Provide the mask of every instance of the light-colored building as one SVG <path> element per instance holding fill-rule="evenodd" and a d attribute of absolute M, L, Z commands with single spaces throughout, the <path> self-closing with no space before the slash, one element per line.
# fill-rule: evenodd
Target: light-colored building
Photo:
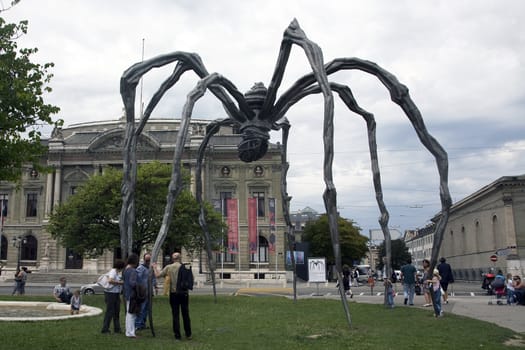
<path fill-rule="evenodd" d="M 48 173 L 39 173 L 28 167 L 18 188 L 14 183 L 0 182 L 1 218 L 3 222 L 0 259 L 4 272 L 15 270 L 19 258 L 21 266 L 29 266 L 32 271 L 84 271 L 94 273 L 106 270 L 111 267 L 118 250 L 108 252 L 96 259 L 88 259 L 57 243 L 46 230 L 48 219 L 54 207 L 67 200 L 90 177 L 102 174 L 107 167 L 122 167 L 122 153 L 125 119 L 78 124 L 54 131 L 50 139 L 44 141 L 49 147 L 48 155 L 41 161 L 53 170 Z M 241 137 L 230 127 L 224 127 L 210 142 L 205 155 L 202 175 L 204 199 L 210 202 L 224 201 L 228 198 L 238 198 L 239 254 L 216 255 L 218 271 L 225 278 L 239 276 L 252 279 L 255 271 L 261 274 L 284 274 L 285 264 L 284 260 L 285 252 L 284 237 L 285 227 L 280 200 L 281 172 L 281 162 L 279 145 L 271 144 L 265 157 L 254 163 L 243 163 L 238 159 L 237 146 Z M 165 119 L 152 119 L 147 124 L 139 139 L 137 157 L 139 163 L 146 163 L 154 160 L 167 163 L 172 161 L 176 138 L 179 127 L 179 120 Z M 197 151 L 202 140 L 209 120 L 195 120 L 191 122 L 190 134 L 184 149 L 183 164 L 191 173 L 193 190 Z M 247 201 L 248 197 L 257 197 L 258 207 L 257 218 L 258 236 L 257 253 L 250 253 L 248 239 Z M 269 201 L 275 197 L 275 231 L 270 233 L 270 218 Z M 201 262 L 202 269 L 207 270 L 207 263 Z"/>
<path fill-rule="evenodd" d="M 525 265 L 525 175 L 519 176 L 504 176 L 491 183 L 453 205 L 443 241 L 440 255 L 445 257 L 454 269 L 455 275 L 460 279 L 476 280 L 491 267 L 515 274 L 523 276 Z M 496 262 L 492 262 L 490 258 L 493 254 L 499 258 Z"/>
<path fill-rule="evenodd" d="M 405 244 L 412 257 L 412 262 L 418 269 L 422 269 L 423 265 L 422 261 L 425 259 L 430 259 L 431 254 L 434 240 L 434 235 L 435 225 L 436 224 L 432 223 L 421 229 L 411 230 L 406 230 L 404 240 Z"/>
<path fill-rule="evenodd" d="M 480 280 L 483 274 L 491 268 L 500 269 L 505 273 L 525 276 L 525 175 L 518 176 L 504 176 L 487 185 L 479 190 L 454 204 L 451 208 L 449 220 L 445 231 L 440 253 L 451 265 L 457 279 L 472 280 Z M 434 226 L 430 225 L 406 241 L 409 250 L 418 262 L 424 258 L 430 258 L 431 247 L 433 242 Z M 439 216 L 435 216 L 432 221 L 436 222 Z M 495 257 L 498 261 L 492 261 L 490 257 Z"/>

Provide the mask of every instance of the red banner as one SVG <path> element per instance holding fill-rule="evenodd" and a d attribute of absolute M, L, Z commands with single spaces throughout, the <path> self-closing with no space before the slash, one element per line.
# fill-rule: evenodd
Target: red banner
<path fill-rule="evenodd" d="M 269 220 L 270 230 L 269 251 L 271 252 L 275 252 L 275 245 L 276 235 L 275 237 L 276 229 L 276 224 L 275 215 L 276 203 L 275 198 L 270 198 L 268 199 L 269 207 Z"/>
<path fill-rule="evenodd" d="M 238 224 L 238 203 L 237 199 L 233 198 L 234 199 L 227 199 L 228 217 L 227 216 L 228 234 L 228 253 L 233 254 L 238 254 L 239 229 Z"/>
<path fill-rule="evenodd" d="M 248 198 L 248 228 L 249 246 L 250 254 L 257 254 L 257 238 L 258 240 L 257 233 L 257 198 Z"/>

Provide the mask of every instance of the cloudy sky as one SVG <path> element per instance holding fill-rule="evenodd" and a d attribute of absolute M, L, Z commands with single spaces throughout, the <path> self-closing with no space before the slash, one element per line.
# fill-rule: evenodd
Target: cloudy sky
<path fill-rule="evenodd" d="M 141 60 L 143 46 L 145 59 L 173 51 L 198 52 L 209 72 L 218 72 L 230 79 L 243 92 L 257 82 L 270 83 L 283 32 L 293 18 L 297 19 L 309 38 L 321 46 L 326 62 L 338 57 L 357 57 L 373 61 L 392 73 L 409 88 L 430 132 L 449 153 L 449 187 L 455 202 L 502 176 L 525 174 L 525 125 L 524 120 L 525 103 L 525 2 L 520 0 L 494 1 L 484 0 L 438 1 L 353 1 L 266 0 L 262 1 L 196 0 L 46 0 L 22 0 L 20 4 L 2 14 L 7 21 L 29 20 L 29 34 L 20 39 L 20 46 L 40 48 L 34 60 L 55 63 L 51 94 L 46 99 L 61 108 L 60 116 L 67 125 L 88 121 L 110 120 L 122 116 L 122 103 L 118 92 L 121 73 L 132 64 Z M 408 120 L 399 108 L 389 100 L 388 91 L 372 76 L 357 71 L 334 74 L 330 79 L 350 86 L 362 107 L 376 115 L 377 135 L 385 201 L 391 214 L 390 226 L 401 231 L 425 226 L 440 209 L 437 170 L 433 158 L 419 142 Z M 378 227 L 378 211 L 374 196 L 364 121 L 337 102 L 335 112 L 336 138 L 334 172 L 341 216 L 357 221 L 364 234 Z M 309 206 L 323 213 L 322 149 L 322 98 L 312 95 L 299 103 L 286 114 L 291 122 L 289 187 L 293 211 Z M 154 117 L 178 118 L 187 93 L 198 82 L 195 75 L 187 74 L 157 108 Z M 282 86 L 286 88 L 310 70 L 304 52 L 294 46 Z M 193 117 L 204 119 L 221 118 L 225 115 L 214 97 L 206 96 L 198 102 Z M 144 101 L 148 99 L 173 67 L 152 72 L 144 80 Z M 271 138 L 277 142 L 281 136 L 276 132 Z"/>

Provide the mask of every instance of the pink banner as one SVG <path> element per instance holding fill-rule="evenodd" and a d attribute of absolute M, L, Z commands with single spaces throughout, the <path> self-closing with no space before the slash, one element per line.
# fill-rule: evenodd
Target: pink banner
<path fill-rule="evenodd" d="M 238 254 L 238 241 L 239 237 L 238 226 L 238 203 L 237 199 L 233 198 L 234 199 L 227 199 L 227 211 L 228 215 L 227 219 L 228 231 L 228 253 L 233 254 Z"/>
<path fill-rule="evenodd" d="M 275 252 L 275 245 L 276 235 L 275 237 L 276 230 L 275 209 L 276 203 L 275 198 L 269 198 L 268 202 L 269 204 L 269 220 L 270 230 L 269 251 L 271 252 Z"/>
<path fill-rule="evenodd" d="M 254 254 L 257 253 L 257 198 L 248 198 L 248 226 L 249 246 L 250 254 Z"/>

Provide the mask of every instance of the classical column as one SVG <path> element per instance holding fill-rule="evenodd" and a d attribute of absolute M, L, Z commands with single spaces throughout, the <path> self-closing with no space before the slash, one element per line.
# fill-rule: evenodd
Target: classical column
<path fill-rule="evenodd" d="M 53 173 L 49 173 L 48 172 L 47 177 L 45 204 L 45 217 L 48 218 L 52 210 L 52 206 L 53 202 L 52 203 L 53 195 Z"/>
<path fill-rule="evenodd" d="M 58 205 L 60 203 L 61 199 L 61 168 L 57 167 L 55 171 L 55 178 L 54 195 L 53 202 L 54 206 Z"/>

